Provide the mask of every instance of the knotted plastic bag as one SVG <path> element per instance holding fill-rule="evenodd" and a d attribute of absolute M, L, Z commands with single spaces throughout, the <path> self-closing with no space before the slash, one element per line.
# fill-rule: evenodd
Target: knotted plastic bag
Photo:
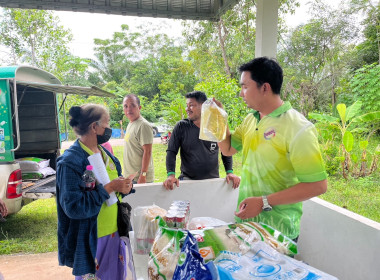
<path fill-rule="evenodd" d="M 201 121 L 199 138 L 203 140 L 216 142 L 220 142 L 226 138 L 227 126 L 228 116 L 226 112 L 215 103 L 212 99 L 208 99 L 203 103 L 201 111 Z"/>

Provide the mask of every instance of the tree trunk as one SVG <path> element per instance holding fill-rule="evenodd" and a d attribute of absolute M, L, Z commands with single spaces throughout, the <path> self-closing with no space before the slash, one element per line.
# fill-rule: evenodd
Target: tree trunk
<path fill-rule="evenodd" d="M 226 53 L 225 48 L 225 37 L 227 36 L 227 32 L 223 37 L 222 32 L 223 23 L 221 19 L 220 19 L 217 26 L 218 28 L 219 41 L 222 53 L 222 55 L 225 67 L 225 71 L 228 76 L 232 78 L 232 76 Z"/>

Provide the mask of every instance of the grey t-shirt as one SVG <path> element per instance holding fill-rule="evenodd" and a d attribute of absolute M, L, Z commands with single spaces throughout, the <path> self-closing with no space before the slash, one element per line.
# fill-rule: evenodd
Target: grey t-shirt
<path fill-rule="evenodd" d="M 144 150 L 143 149 L 143 145 L 149 144 L 153 144 L 153 133 L 151 125 L 144 118 L 140 116 L 137 120 L 129 123 L 127 127 L 124 139 L 123 168 L 123 175 L 126 177 L 137 172 L 138 172 L 134 179 L 136 182 L 141 172 L 142 159 Z M 154 182 L 154 172 L 153 159 L 151 156 L 149 166 L 147 171 L 146 182 Z"/>

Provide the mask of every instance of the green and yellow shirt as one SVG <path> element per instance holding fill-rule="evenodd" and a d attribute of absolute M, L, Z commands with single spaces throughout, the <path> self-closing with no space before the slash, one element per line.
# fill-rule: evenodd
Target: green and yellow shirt
<path fill-rule="evenodd" d="M 118 211 L 116 203 L 110 206 L 109 207 L 105 201 L 101 207 L 101 209 L 98 215 L 97 221 L 98 233 L 98 238 L 108 235 L 117 231 L 118 230 L 117 225 L 117 217 Z M 104 151 L 99 144 L 99 149 L 102 153 L 102 157 L 106 167 L 107 172 L 111 181 L 119 177 L 115 164 L 108 156 Z M 94 154 L 89 148 L 79 141 L 81 147 L 90 155 Z"/>
<path fill-rule="evenodd" d="M 317 133 L 314 125 L 298 112 L 292 108 L 289 102 L 285 102 L 284 104 L 260 120 L 259 112 L 254 111 L 245 118 L 241 125 L 236 128 L 231 138 L 231 146 L 242 153 L 242 170 L 239 190 L 238 207 L 242 200 L 248 197 L 267 195 L 289 188 L 301 182 L 314 182 L 323 180 L 327 178 L 317 139 Z M 302 213 L 302 202 L 298 203 L 274 206 L 272 211 L 267 212 L 263 211 L 256 217 L 248 220 L 266 223 L 291 238 L 295 238 L 299 235 L 300 221 Z M 236 217 L 237 221 L 242 221 Z"/>

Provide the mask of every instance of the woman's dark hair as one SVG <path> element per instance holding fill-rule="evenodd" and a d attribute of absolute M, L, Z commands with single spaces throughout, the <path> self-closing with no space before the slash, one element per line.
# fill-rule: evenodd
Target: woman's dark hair
<path fill-rule="evenodd" d="M 266 57 L 258 57 L 245 64 L 241 65 L 239 68 L 240 72 L 246 71 L 251 73 L 251 79 L 255 81 L 260 88 L 264 83 L 269 83 L 272 89 L 273 93 L 280 94 L 281 89 L 283 81 L 283 73 L 282 69 L 278 63 L 274 60 Z"/>
<path fill-rule="evenodd" d="M 186 98 L 194 98 L 198 103 L 203 104 L 207 99 L 207 97 L 205 93 L 200 91 L 192 91 L 194 92 L 190 92 L 185 95 Z"/>
<path fill-rule="evenodd" d="M 81 136 L 87 134 L 89 130 L 90 126 L 93 122 L 101 122 L 104 116 L 108 115 L 108 112 L 106 108 L 100 105 L 94 104 L 87 104 L 80 106 L 74 106 L 70 108 L 69 113 L 71 117 L 69 124 L 74 129 L 75 133 Z"/>

